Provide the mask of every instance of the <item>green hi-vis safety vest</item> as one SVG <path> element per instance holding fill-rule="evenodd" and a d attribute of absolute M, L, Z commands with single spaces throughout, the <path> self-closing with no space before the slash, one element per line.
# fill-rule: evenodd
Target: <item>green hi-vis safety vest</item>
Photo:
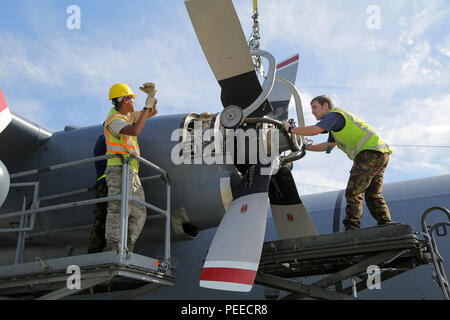
<path fill-rule="evenodd" d="M 118 137 L 114 136 L 107 128 L 112 121 L 117 118 L 123 119 L 132 126 L 135 120 L 131 112 L 126 115 L 119 112 L 113 107 L 110 112 L 104 124 L 104 133 L 106 145 L 107 154 L 123 155 L 126 160 L 132 155 L 140 156 L 140 151 L 137 139 L 137 137 L 122 134 Z M 122 161 L 120 157 L 115 157 L 107 160 L 107 166 L 122 166 Z M 137 159 L 133 159 L 130 164 L 130 169 L 137 173 L 139 169 L 139 162 Z"/>
<path fill-rule="evenodd" d="M 345 119 L 345 127 L 339 132 L 330 131 L 335 139 L 337 146 L 346 153 L 351 160 L 355 159 L 358 153 L 364 150 L 374 150 L 391 154 L 392 152 L 387 143 L 383 141 L 379 135 L 366 123 L 344 109 L 334 108 L 329 112 L 335 112 L 341 114 Z"/>

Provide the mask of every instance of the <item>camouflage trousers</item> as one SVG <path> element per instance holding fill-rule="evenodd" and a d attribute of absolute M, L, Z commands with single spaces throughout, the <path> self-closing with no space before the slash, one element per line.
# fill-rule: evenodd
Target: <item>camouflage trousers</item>
<path fill-rule="evenodd" d="M 106 222 L 105 235 L 107 243 L 106 251 L 117 250 L 120 236 L 120 215 L 121 201 L 118 200 L 108 201 L 108 210 Z M 133 251 L 136 240 L 137 240 L 146 220 L 146 209 L 147 208 L 133 201 L 128 203 L 128 213 L 127 246 L 129 251 Z M 115 196 L 121 194 L 122 184 L 122 166 L 110 166 L 105 170 L 108 190 L 108 196 Z M 129 195 L 141 201 L 145 201 L 145 195 L 138 174 L 131 170 L 130 169 L 129 190 Z"/>
<path fill-rule="evenodd" d="M 350 229 L 360 228 L 363 204 L 363 194 L 365 197 L 366 204 L 371 214 L 378 223 L 378 226 L 391 221 L 391 217 L 389 209 L 382 194 L 383 178 L 384 173 L 389 161 L 389 154 L 371 150 L 364 150 L 357 155 L 354 161 L 354 164 L 350 172 L 350 176 L 345 195 L 347 203 L 346 210 L 346 216 L 343 222 L 346 227 Z"/>
<path fill-rule="evenodd" d="M 107 202 L 103 202 L 95 205 L 93 212 L 95 221 L 90 233 L 89 241 L 89 245 L 88 254 L 93 253 L 102 252 L 106 245 L 105 232 L 105 226 L 107 214 Z M 97 199 L 107 197 L 108 191 L 105 178 L 103 179 L 96 185 L 95 196 Z"/>

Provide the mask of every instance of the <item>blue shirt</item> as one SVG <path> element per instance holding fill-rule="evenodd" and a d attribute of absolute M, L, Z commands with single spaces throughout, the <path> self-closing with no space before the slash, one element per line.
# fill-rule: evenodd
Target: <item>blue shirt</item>
<path fill-rule="evenodd" d="M 328 142 L 331 143 L 335 143 L 335 140 L 331 132 L 332 131 L 338 132 L 342 130 L 345 126 L 345 119 L 341 114 L 334 112 L 330 112 L 319 122 L 315 125 L 325 130 L 324 134 L 325 133 L 329 133 Z"/>
<path fill-rule="evenodd" d="M 106 154 L 106 144 L 104 135 L 103 134 L 98 137 L 98 138 L 94 148 L 93 155 L 95 157 L 101 156 Z M 105 172 L 107 164 L 107 160 L 103 160 L 101 161 L 97 161 L 95 162 L 95 166 L 97 174 L 97 179 L 101 177 Z"/>

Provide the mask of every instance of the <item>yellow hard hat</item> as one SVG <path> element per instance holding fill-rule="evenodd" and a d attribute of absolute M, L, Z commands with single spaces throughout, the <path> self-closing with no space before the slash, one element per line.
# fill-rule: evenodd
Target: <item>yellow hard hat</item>
<path fill-rule="evenodd" d="M 109 92 L 109 100 L 111 100 L 120 97 L 127 96 L 131 96 L 135 97 L 138 96 L 134 94 L 129 86 L 123 83 L 119 83 L 112 86 Z"/>

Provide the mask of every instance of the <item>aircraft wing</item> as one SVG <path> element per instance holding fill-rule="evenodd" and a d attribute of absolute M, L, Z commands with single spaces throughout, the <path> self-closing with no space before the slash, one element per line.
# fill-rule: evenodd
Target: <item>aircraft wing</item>
<path fill-rule="evenodd" d="M 1 91 L 0 92 L 0 161 L 2 161 L 8 166 L 13 162 L 22 159 L 28 154 L 34 151 L 50 139 L 52 135 L 52 133 L 42 128 L 35 123 L 24 119 L 17 115 L 9 111 L 5 100 Z"/>

